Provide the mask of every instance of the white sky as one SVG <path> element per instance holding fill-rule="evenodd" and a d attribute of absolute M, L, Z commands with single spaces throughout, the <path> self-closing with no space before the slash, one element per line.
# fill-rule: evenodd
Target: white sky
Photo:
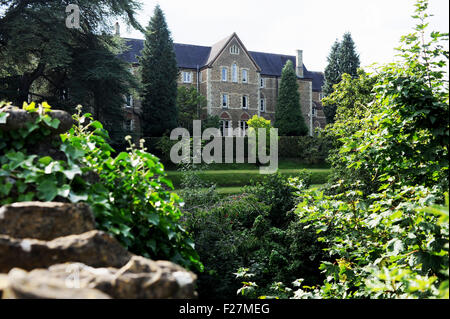
<path fill-rule="evenodd" d="M 164 12 L 174 42 L 181 43 L 210 46 L 229 35 L 236 32 L 248 50 L 293 55 L 298 48 L 303 50 L 304 63 L 309 70 L 323 71 L 327 63 L 326 58 L 335 39 L 341 40 L 343 34 L 347 31 L 351 33 L 361 60 L 361 65 L 366 66 L 375 62 L 384 63 L 392 61 L 401 36 L 411 32 L 416 23 L 411 17 L 414 12 L 414 0 L 237 0 L 141 0 L 143 7 L 138 17 L 140 23 L 146 27 L 155 7 L 158 2 Z M 449 32 L 449 0 L 430 0 L 430 13 L 434 14 L 430 21 L 431 30 Z M 133 30 L 127 30 L 122 26 L 121 35 L 127 37 L 144 38 L 140 32 Z"/>

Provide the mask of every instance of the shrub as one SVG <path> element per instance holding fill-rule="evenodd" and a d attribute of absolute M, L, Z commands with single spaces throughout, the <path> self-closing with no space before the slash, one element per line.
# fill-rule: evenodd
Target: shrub
<path fill-rule="evenodd" d="M 200 298 L 234 298 L 236 290 L 239 286 L 234 279 L 233 272 L 241 265 L 248 262 L 248 257 L 253 247 L 258 242 L 258 238 L 251 236 L 249 230 L 244 225 L 249 226 L 257 216 L 267 215 L 268 207 L 260 203 L 252 196 L 233 196 L 219 203 L 215 206 L 207 210 L 196 210 L 186 213 L 185 228 L 192 232 L 196 247 L 206 271 L 200 274 L 198 280 L 198 291 Z"/>
<path fill-rule="evenodd" d="M 321 276 L 318 270 L 319 262 L 322 258 L 322 246 L 317 243 L 317 236 L 313 230 L 304 230 L 297 221 L 292 220 L 293 214 L 289 215 L 286 213 L 296 206 L 295 193 L 305 186 L 299 178 L 289 180 L 278 174 L 267 177 L 261 182 L 252 187 L 248 187 L 243 195 L 229 197 L 208 209 L 200 209 L 186 214 L 186 228 L 193 233 L 195 243 L 201 259 L 205 266 L 205 273 L 199 276 L 199 292 L 201 297 L 218 296 L 225 298 L 233 298 L 239 285 L 234 279 L 234 273 L 239 267 L 248 266 L 254 274 L 260 285 L 257 289 L 258 293 L 263 294 L 267 292 L 274 281 L 291 281 L 300 276 L 308 277 L 311 284 L 318 283 Z M 307 179 L 307 173 L 302 175 Z"/>
<path fill-rule="evenodd" d="M 36 108 L 34 103 L 28 105 L 24 103 L 24 109 L 37 114 L 35 122 L 27 123 L 25 128 L 15 131 L 0 131 L 0 151 L 6 155 L 0 158 L 0 203 L 4 204 L 20 201 L 63 201 L 74 202 L 85 201 L 91 205 L 99 228 L 112 234 L 131 252 L 156 259 L 168 259 L 189 268 L 201 270 L 202 266 L 194 249 L 194 245 L 188 234 L 179 224 L 181 213 L 178 205 L 181 201 L 177 195 L 167 190 L 172 188 L 171 182 L 165 178 L 165 172 L 157 158 L 145 151 L 141 142 L 141 148 L 137 148 L 130 143 L 129 151 L 113 156 L 114 151 L 106 141 L 108 136 L 101 123 L 93 120 L 90 114 L 81 115 L 81 109 L 73 116 L 76 123 L 68 132 L 53 140 L 53 145 L 60 153 L 61 160 L 56 160 L 49 156 L 40 156 L 29 153 L 33 146 L 47 139 L 50 133 L 49 127 L 57 127 L 60 123 L 48 115 L 49 106 L 45 103 Z M 6 119 L 6 113 L 1 113 L 0 119 Z"/>

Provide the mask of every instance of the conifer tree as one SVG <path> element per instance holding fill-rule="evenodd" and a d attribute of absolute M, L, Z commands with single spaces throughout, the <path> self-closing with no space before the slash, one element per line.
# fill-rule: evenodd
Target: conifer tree
<path fill-rule="evenodd" d="M 308 134 L 308 128 L 303 117 L 300 104 L 300 95 L 298 89 L 297 77 L 292 62 L 289 60 L 283 68 L 282 73 L 278 99 L 276 109 L 276 116 L 274 125 L 278 130 L 279 135 L 284 136 L 302 136 Z"/>
<path fill-rule="evenodd" d="M 93 5 L 93 0 L 77 0 L 76 3 L 81 12 L 80 29 L 71 29 L 66 26 L 64 10 L 70 1 L 14 0 L 0 1 L 0 100 L 10 101 L 19 106 L 30 97 L 35 102 L 47 101 L 55 109 L 62 109 L 72 113 L 76 104 L 82 104 L 85 112 L 93 113 L 96 119 L 101 121 L 110 134 L 112 144 L 121 143 L 124 137 L 123 124 L 123 96 L 137 85 L 128 70 L 129 66 L 118 58 L 117 54 L 121 49 L 121 42 L 111 35 L 112 21 L 121 18 L 136 29 L 143 30 L 135 18 L 136 11 L 141 7 L 136 0 L 102 0 L 100 5 Z"/>
<path fill-rule="evenodd" d="M 328 60 L 328 64 L 325 70 L 325 78 L 324 85 L 322 89 L 325 96 L 329 96 L 334 92 L 333 85 L 338 84 L 341 80 L 344 73 L 348 74 L 353 78 L 358 77 L 358 69 L 360 65 L 359 55 L 356 52 L 355 45 L 350 33 L 348 32 L 344 34 L 342 42 L 335 41 L 332 47 L 329 55 L 327 59 Z M 337 105 L 333 104 L 329 104 L 323 109 L 328 123 L 334 123 L 335 119 Z"/>
<path fill-rule="evenodd" d="M 339 56 L 339 69 L 341 77 L 345 73 L 349 74 L 353 79 L 359 75 L 357 71 L 360 66 L 360 61 L 359 56 L 356 52 L 355 44 L 351 36 L 348 32 L 344 34 L 343 39 L 340 45 Z"/>
<path fill-rule="evenodd" d="M 149 137 L 157 137 L 162 136 L 177 126 L 177 109 L 176 105 L 178 68 L 173 47 L 173 41 L 165 19 L 164 14 L 159 5 L 157 5 L 145 33 L 145 43 L 140 60 L 141 68 L 142 90 L 141 95 L 143 114 L 143 128 L 144 136 Z"/>

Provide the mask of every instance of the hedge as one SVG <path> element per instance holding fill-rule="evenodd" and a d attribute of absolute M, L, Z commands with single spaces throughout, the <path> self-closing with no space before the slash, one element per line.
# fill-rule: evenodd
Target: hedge
<path fill-rule="evenodd" d="M 251 180 L 258 181 L 262 179 L 265 175 L 259 173 L 259 170 L 208 170 L 200 172 L 199 173 L 200 178 L 206 182 L 217 184 L 218 187 L 245 186 L 250 184 Z M 328 177 L 331 172 L 331 169 L 311 169 L 307 170 L 311 173 L 311 184 L 323 184 L 328 181 Z M 182 173 L 178 171 L 168 171 L 168 177 L 174 184 L 175 188 L 179 187 L 181 183 Z M 292 176 L 299 172 L 299 169 L 281 169 L 280 173 L 287 176 Z"/>
<path fill-rule="evenodd" d="M 294 159 L 298 160 L 300 164 L 324 164 L 325 162 L 332 144 L 329 139 L 320 137 L 300 136 L 280 136 L 278 144 L 278 155 L 279 159 Z M 163 163 L 170 167 L 174 165 L 170 161 L 170 149 L 178 141 L 171 141 L 167 138 L 155 137 L 146 138 L 146 147 L 148 148 L 149 152 L 159 157 Z M 225 139 L 229 139 L 231 137 L 222 137 L 222 150 L 223 158 L 222 162 L 224 163 L 225 149 Z M 245 147 L 244 154 L 248 154 L 248 138 L 244 137 L 244 143 Z M 237 144 L 233 140 L 233 145 Z M 163 143 L 160 142 L 163 138 Z M 236 137 L 233 137 L 235 141 Z"/>

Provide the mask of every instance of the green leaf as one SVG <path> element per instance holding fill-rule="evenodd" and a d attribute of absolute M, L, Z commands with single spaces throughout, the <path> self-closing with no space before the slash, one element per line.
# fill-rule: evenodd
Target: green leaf
<path fill-rule="evenodd" d="M 46 179 L 37 186 L 38 194 L 39 198 L 45 201 L 51 201 L 58 195 L 58 191 L 57 184 L 56 180 L 52 178 L 47 178 L 49 179 Z"/>
<path fill-rule="evenodd" d="M 40 163 L 41 163 L 46 166 L 51 162 L 54 160 L 49 156 L 46 156 L 41 158 L 37 161 Z"/>
<path fill-rule="evenodd" d="M 77 174 L 81 174 L 82 173 L 80 168 L 76 165 L 73 165 L 69 168 L 71 169 L 67 169 L 63 170 L 64 175 L 70 180 L 74 180 L 73 179 Z"/>
<path fill-rule="evenodd" d="M 3 112 L 1 113 L 0 114 L 0 124 L 6 124 L 7 120 L 7 119 L 10 115 L 9 113 Z"/>
<path fill-rule="evenodd" d="M 147 216 L 147 220 L 152 224 L 156 226 L 160 223 L 160 219 L 159 215 L 152 213 L 154 214 L 150 214 Z"/>

